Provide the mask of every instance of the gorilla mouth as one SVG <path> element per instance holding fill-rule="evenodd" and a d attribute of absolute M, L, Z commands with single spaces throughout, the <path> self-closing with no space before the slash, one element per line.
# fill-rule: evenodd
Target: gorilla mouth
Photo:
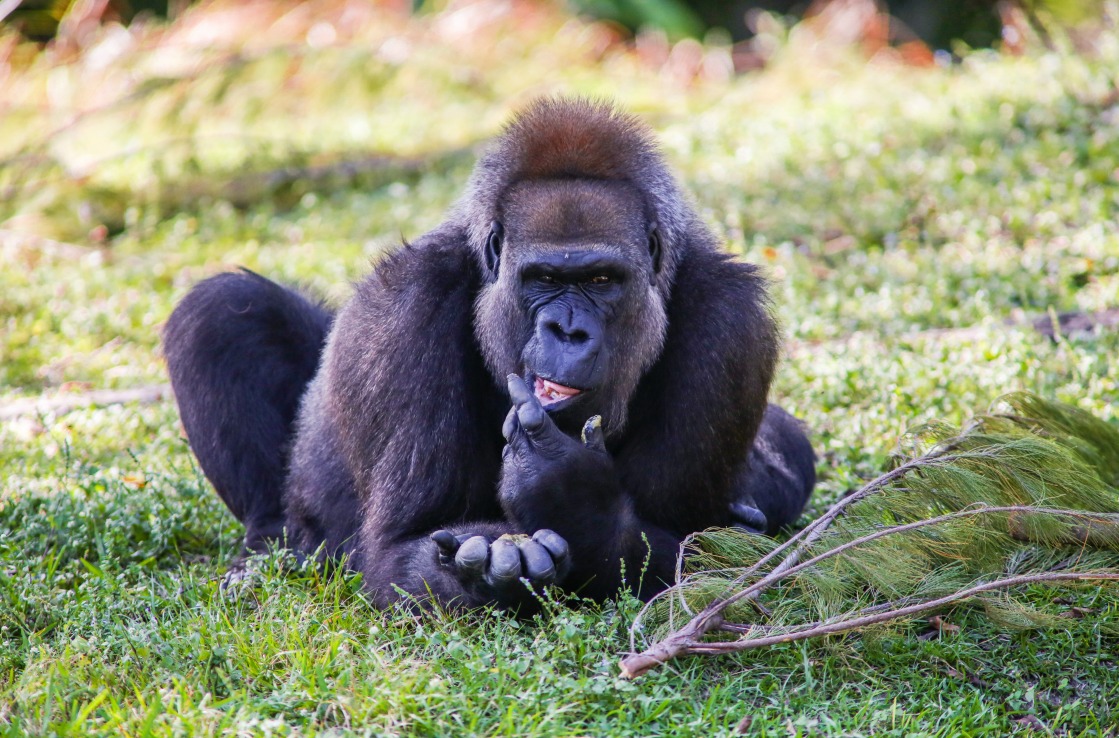
<path fill-rule="evenodd" d="M 549 380 L 536 376 L 534 384 L 534 391 L 536 396 L 544 407 L 548 407 L 570 399 L 582 393 L 582 390 L 565 386 Z"/>

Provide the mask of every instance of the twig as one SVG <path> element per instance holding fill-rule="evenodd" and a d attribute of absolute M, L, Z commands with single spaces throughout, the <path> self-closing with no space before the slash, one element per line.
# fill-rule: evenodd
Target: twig
<path fill-rule="evenodd" d="M 161 384 L 122 390 L 100 390 L 47 397 L 40 397 L 19 399 L 0 406 L 0 420 L 8 420 L 16 417 L 49 413 L 64 414 L 76 409 L 84 407 L 131 403 L 151 404 L 171 397 L 171 388 L 169 384 Z"/>
<path fill-rule="evenodd" d="M 791 358 L 806 354 L 810 356 L 847 346 L 859 340 L 870 340 L 880 345 L 885 343 L 945 339 L 964 340 L 982 337 L 992 330 L 1001 328 L 1032 329 L 1045 336 L 1054 339 L 1064 334 L 1119 328 L 1119 308 L 1107 308 L 1099 311 L 1089 312 L 1067 312 L 1054 315 L 1043 313 L 1033 317 L 1013 318 L 994 324 L 983 323 L 964 326 L 931 328 L 889 335 L 864 331 L 857 331 L 845 335 L 822 339 L 790 339 L 785 342 L 785 351 Z"/>
<path fill-rule="evenodd" d="M 23 0 L 3 0 L 0 4 L 0 21 L 2 21 L 19 7 L 22 1 Z"/>
<path fill-rule="evenodd" d="M 97 252 L 96 248 L 53 239 L 37 234 L 9 229 L 0 228 L 0 246 L 8 246 L 34 248 L 55 254 L 65 259 L 74 260 L 80 259 Z"/>

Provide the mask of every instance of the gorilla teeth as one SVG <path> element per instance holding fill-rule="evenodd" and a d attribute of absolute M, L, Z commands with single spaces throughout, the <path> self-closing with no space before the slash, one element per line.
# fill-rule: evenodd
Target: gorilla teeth
<path fill-rule="evenodd" d="M 549 380 L 545 380 L 538 377 L 535 382 L 535 393 L 538 399 L 544 404 L 553 404 L 557 402 L 574 396 L 580 394 L 581 390 L 564 386 Z"/>

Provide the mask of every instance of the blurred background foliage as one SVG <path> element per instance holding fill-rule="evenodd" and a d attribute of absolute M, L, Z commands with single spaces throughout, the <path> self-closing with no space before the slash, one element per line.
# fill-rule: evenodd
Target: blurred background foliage
<path fill-rule="evenodd" d="M 934 48 L 946 49 L 961 41 L 972 48 L 990 46 L 1001 38 L 1002 20 L 1013 7 L 1064 25 L 1075 25 L 1099 19 L 1105 0 L 878 0 L 878 11 L 892 16 L 895 36 L 921 40 Z M 664 32 L 670 39 L 701 38 L 714 31 L 736 41 L 747 40 L 757 33 L 754 20 L 762 11 L 797 18 L 817 14 L 830 0 L 566 0 L 570 9 L 587 17 L 614 22 L 631 33 L 654 29 Z M 96 12 L 103 19 L 126 22 L 147 17 L 175 18 L 193 3 L 189 0 L 11 0 L 0 7 L 11 6 L 9 21 L 27 37 L 44 42 L 56 36 L 61 21 L 67 14 Z M 446 0 L 410 0 L 392 4 L 415 13 L 438 12 L 447 6 Z"/>
<path fill-rule="evenodd" d="M 962 412 L 1008 389 L 1053 389 L 1109 416 L 1114 375 L 1105 371 L 1110 335 L 1071 368 L 1040 368 L 1029 340 L 1007 354 L 995 348 L 983 379 L 951 372 L 962 348 L 931 347 L 924 370 L 910 372 L 912 332 L 1029 320 L 1048 313 L 1112 311 L 1118 299 L 1119 122 L 1115 4 L 1102 4 L 1090 19 L 1017 4 L 1002 4 L 997 48 L 946 52 L 891 32 L 897 21 L 872 0 L 819 1 L 803 19 L 762 11 L 749 14 L 754 36 L 739 42 L 721 31 L 675 41 L 660 28 L 630 33 L 615 21 L 578 17 L 561 1 L 463 0 L 424 3 L 349 0 L 212 2 L 178 7 L 172 20 L 114 20 L 105 0 L 70 4 L 50 42 L 32 42 L 11 24 L 0 30 L 0 348 L 0 399 L 83 387 L 127 387 L 165 381 L 158 355 L 158 326 L 188 285 L 207 274 L 239 264 L 314 287 L 337 303 L 382 250 L 435 225 L 460 190 L 479 147 L 516 110 L 540 94 L 569 93 L 612 98 L 656 127 L 668 157 L 729 249 L 767 266 L 773 274 L 792 347 L 779 390 L 804 389 L 801 401 L 835 417 L 814 424 L 838 449 L 869 440 L 840 424 L 843 412 L 859 406 L 884 448 L 915 416 Z M 890 340 L 891 360 L 863 367 L 848 351 L 866 341 Z M 834 362 L 819 364 L 807 342 L 836 341 Z"/>
<path fill-rule="evenodd" d="M 743 72 L 769 67 L 806 69 L 849 55 L 918 67 L 952 63 L 972 45 L 994 44 L 1008 54 L 1022 54 L 1031 39 L 1054 51 L 1053 28 L 1066 43 L 1089 51 L 1108 19 L 1103 1 L 1021 0 L 878 3 L 873 0 L 816 0 L 812 2 L 707 2 L 703 0 L 600 0 L 484 2 L 381 0 L 366 3 L 326 2 L 149 3 L 114 0 L 0 1 L 0 17 L 9 16 L 0 33 L 0 106 L 0 224 L 63 240 L 90 235 L 95 241 L 120 232 L 144 209 L 156 216 L 208 196 L 242 206 L 267 196 L 288 207 L 308 191 L 382 182 L 429 164 L 414 157 L 437 150 L 453 159 L 495 129 L 498 119 L 482 102 L 508 99 L 507 110 L 528 97 L 525 81 L 553 79 L 533 92 L 564 87 L 614 96 L 614 80 L 652 70 L 627 97 L 648 109 L 660 95 L 659 80 L 676 89 L 667 95 L 686 108 Z M 371 111 L 378 101 L 397 97 L 398 115 L 382 120 Z M 474 107 L 477 115 L 456 116 L 453 127 L 442 124 L 457 106 Z M 360 110 L 345 101 L 370 102 Z"/>

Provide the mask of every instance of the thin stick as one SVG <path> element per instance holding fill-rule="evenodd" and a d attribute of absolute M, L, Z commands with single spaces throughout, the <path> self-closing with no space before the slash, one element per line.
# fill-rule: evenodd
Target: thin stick
<path fill-rule="evenodd" d="M 48 413 L 63 414 L 79 408 L 90 406 L 101 406 L 134 402 L 144 404 L 155 403 L 171 397 L 171 388 L 169 384 L 160 384 L 131 389 L 117 390 L 97 390 L 80 393 L 64 394 L 52 397 L 36 397 L 16 400 L 0 406 L 0 420 L 7 420 L 22 416 L 33 416 Z"/>

